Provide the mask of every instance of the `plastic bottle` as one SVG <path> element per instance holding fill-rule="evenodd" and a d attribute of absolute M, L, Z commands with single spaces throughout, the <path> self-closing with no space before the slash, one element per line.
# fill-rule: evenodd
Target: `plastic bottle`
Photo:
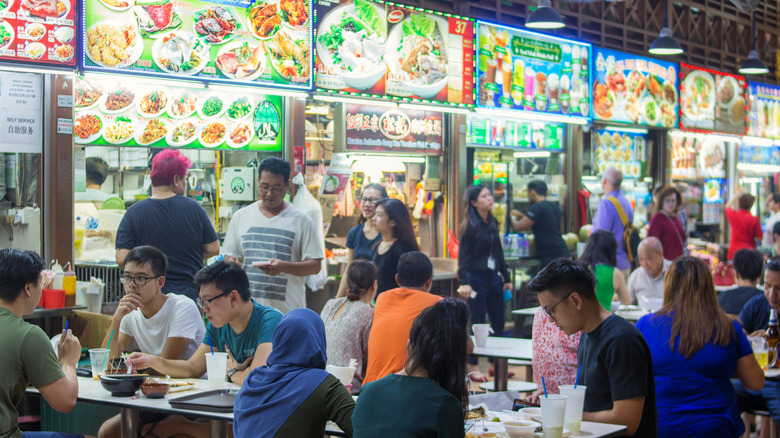
<path fill-rule="evenodd" d="M 71 307 L 75 306 L 76 302 L 76 286 L 77 278 L 75 273 L 69 268 L 64 274 L 63 279 L 63 284 L 61 288 L 65 290 L 65 307 Z M 68 264 L 66 267 L 70 266 Z"/>
<path fill-rule="evenodd" d="M 64 272 L 62 266 L 58 262 L 58 260 L 54 260 L 51 269 L 55 274 L 52 284 L 51 289 L 63 289 L 63 284 Z"/>

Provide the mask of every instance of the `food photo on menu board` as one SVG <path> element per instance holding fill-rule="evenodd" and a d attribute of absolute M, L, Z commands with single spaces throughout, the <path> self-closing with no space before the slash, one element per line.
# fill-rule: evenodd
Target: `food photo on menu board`
<path fill-rule="evenodd" d="M 748 134 L 752 136 L 776 139 L 780 139 L 780 87 L 750 81 L 749 86 L 750 105 L 748 113 Z"/>
<path fill-rule="evenodd" d="M 194 0 L 84 0 L 84 66 L 91 70 L 122 70 L 167 76 L 189 77 L 307 89 L 311 86 L 311 3 L 307 0 L 287 0 L 257 1 L 246 7 Z"/>
<path fill-rule="evenodd" d="M 590 44 L 582 43 L 486 23 L 478 22 L 478 106 L 552 113 L 589 117 L 590 113 L 590 93 L 589 70 Z"/>
<path fill-rule="evenodd" d="M 646 160 L 647 134 L 608 129 L 595 129 L 591 133 L 592 155 L 593 162 L 596 166 L 598 175 L 603 175 L 608 167 L 612 167 L 621 171 L 624 176 L 632 178 L 642 178 L 642 165 Z"/>
<path fill-rule="evenodd" d="M 689 133 L 673 133 L 672 138 L 672 178 L 691 179 L 704 177 L 711 178 L 725 178 L 726 174 L 725 162 L 726 154 L 726 142 L 711 136 Z"/>
<path fill-rule="evenodd" d="M 680 94 L 681 118 L 680 123 L 682 128 L 689 128 L 742 135 L 746 134 L 746 102 L 745 97 L 746 83 L 743 77 L 700 68 L 685 64 L 681 64 L 680 70 L 681 76 Z"/>
<path fill-rule="evenodd" d="M 75 66 L 76 62 L 74 55 L 75 51 L 73 42 L 77 7 L 76 0 L 0 0 L 0 60 L 12 60 L 59 65 Z"/>
<path fill-rule="evenodd" d="M 321 90 L 415 99 L 458 105 L 473 105 L 473 43 L 474 31 L 473 20 L 386 3 L 363 0 L 346 0 L 339 3 L 326 0 L 315 0 L 317 16 L 315 43 L 316 51 L 315 67 L 317 71 L 316 87 Z"/>
<path fill-rule="evenodd" d="M 677 88 L 678 68 L 676 64 L 594 47 L 595 65 L 593 92 L 593 115 L 595 120 L 626 123 L 657 127 L 671 128 L 677 126 L 679 109 Z"/>
<path fill-rule="evenodd" d="M 170 86 L 145 85 L 136 79 L 129 78 L 125 80 L 88 78 L 80 77 L 76 79 L 74 104 L 75 116 L 73 135 L 75 143 L 82 145 L 107 145 L 146 146 L 281 151 L 281 97 L 242 92 L 238 93 Z"/>

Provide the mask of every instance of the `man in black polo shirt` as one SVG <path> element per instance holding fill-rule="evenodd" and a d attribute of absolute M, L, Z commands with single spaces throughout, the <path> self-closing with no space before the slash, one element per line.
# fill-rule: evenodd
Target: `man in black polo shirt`
<path fill-rule="evenodd" d="M 511 213 L 513 230 L 520 232 L 531 229 L 535 240 L 536 254 L 540 260 L 540 269 L 543 268 L 553 260 L 562 257 L 570 257 L 569 251 L 561 233 L 561 211 L 559 205 L 546 200 L 547 192 L 547 186 L 545 182 L 540 180 L 535 180 L 528 183 L 528 195 L 531 206 L 526 215 L 514 209 Z"/>
<path fill-rule="evenodd" d="M 586 387 L 582 420 L 623 425 L 627 427 L 626 436 L 641 437 L 657 437 L 657 413 L 651 353 L 641 333 L 630 323 L 604 309 L 599 303 L 595 294 L 595 277 L 584 264 L 565 259 L 558 259 L 553 261 L 527 285 L 529 291 L 538 293 L 539 301 L 548 318 L 568 335 L 583 330 L 578 352 L 578 364 L 582 367 L 578 382 Z"/>

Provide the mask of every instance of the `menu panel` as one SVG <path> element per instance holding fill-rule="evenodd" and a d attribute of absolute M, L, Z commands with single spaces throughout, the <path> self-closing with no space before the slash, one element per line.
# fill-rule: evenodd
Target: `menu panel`
<path fill-rule="evenodd" d="M 758 146 L 746 144 L 740 144 L 738 147 L 738 163 L 765 165 L 772 165 L 776 166 L 780 165 L 780 147 L 775 145 L 769 146 Z"/>
<path fill-rule="evenodd" d="M 245 3 L 231 2 L 218 3 L 195 0 L 138 0 L 131 2 L 124 0 L 85 0 L 83 23 L 84 29 L 83 42 L 84 52 L 82 63 L 87 69 L 137 72 L 156 75 L 184 78 L 197 78 L 293 88 L 309 89 L 312 83 L 311 68 L 311 0 L 258 1 L 247 7 Z"/>
<path fill-rule="evenodd" d="M 439 112 L 401 109 L 362 105 L 347 104 L 346 109 L 346 149 L 354 151 L 371 151 L 415 153 L 432 153 L 441 154 L 443 141 L 442 122 L 443 114 Z"/>
<path fill-rule="evenodd" d="M 592 131 L 591 136 L 593 163 L 599 176 L 603 175 L 608 167 L 612 167 L 621 171 L 625 177 L 638 178 L 643 177 L 643 165 L 647 160 L 646 154 L 647 146 L 647 133 L 628 132 L 615 129 L 599 129 Z"/>
<path fill-rule="evenodd" d="M 0 0 L 0 60 L 11 60 L 47 64 L 53 64 L 72 67 L 76 65 L 74 43 L 76 13 L 78 4 L 75 0 Z"/>
<path fill-rule="evenodd" d="M 316 0 L 317 21 L 315 66 L 317 70 L 316 88 L 321 90 L 470 106 L 474 104 L 474 67 L 473 52 L 474 30 L 473 20 L 396 4 L 361 0 L 346 0 L 342 1 Z"/>
<path fill-rule="evenodd" d="M 678 68 L 677 64 L 637 56 L 596 47 L 594 48 L 595 66 L 593 92 L 593 102 L 594 120 L 627 123 L 656 127 L 671 128 L 677 126 L 679 109 L 677 86 L 678 76 Z"/>
<path fill-rule="evenodd" d="M 749 94 L 748 135 L 776 139 L 780 139 L 780 87 L 771 85 L 754 82 L 749 82 Z"/>
<path fill-rule="evenodd" d="M 559 123 L 535 122 L 496 118 L 487 118 L 471 116 L 468 118 L 469 128 L 467 140 L 469 145 L 508 147 L 525 149 L 530 148 L 557 151 L 562 151 L 564 143 L 564 125 Z"/>
<path fill-rule="evenodd" d="M 496 25 L 478 22 L 478 71 L 478 106 L 532 111 L 589 117 L 590 113 L 590 99 L 589 64 L 591 45 L 578 42 Z"/>
<path fill-rule="evenodd" d="M 144 84 L 141 80 L 130 78 L 126 80 L 87 78 L 77 78 L 75 88 L 75 118 L 73 131 L 75 143 L 83 145 L 127 146 L 256 150 L 261 151 L 280 151 L 282 147 L 282 116 L 281 97 L 244 92 L 239 95 L 234 92 L 175 86 L 161 86 Z"/>
<path fill-rule="evenodd" d="M 746 117 L 746 83 L 744 77 L 697 67 L 682 63 L 680 67 L 681 78 L 680 93 L 680 109 L 681 115 L 680 126 L 684 129 L 693 129 L 742 135 L 746 133 L 747 126 Z"/>
<path fill-rule="evenodd" d="M 710 136 L 690 133 L 675 133 L 671 135 L 672 141 L 672 179 L 718 178 L 726 178 L 725 162 L 726 152 L 726 142 L 720 139 L 714 139 Z"/>

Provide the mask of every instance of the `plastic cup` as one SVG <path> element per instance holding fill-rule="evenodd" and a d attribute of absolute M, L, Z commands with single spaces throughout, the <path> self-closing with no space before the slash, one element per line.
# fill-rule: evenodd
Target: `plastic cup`
<path fill-rule="evenodd" d="M 331 374 L 338 378 L 344 386 L 349 387 L 351 386 L 353 378 L 355 371 L 355 367 L 343 367 L 331 365 L 326 365 L 326 371 Z"/>
<path fill-rule="evenodd" d="M 56 309 L 65 307 L 65 299 L 66 295 L 64 290 L 60 289 L 44 289 L 42 293 L 44 297 L 44 307 L 47 309 Z"/>
<path fill-rule="evenodd" d="M 100 375 L 104 373 L 104 365 L 108 362 L 107 357 L 109 350 L 104 348 L 96 348 L 92 349 L 89 349 L 91 367 L 94 380 L 98 380 Z"/>
<path fill-rule="evenodd" d="M 539 397 L 542 413 L 542 425 L 544 434 L 544 438 L 561 438 L 563 434 L 563 430 L 567 398 L 565 395 L 557 394 L 547 394 L 549 395 Z"/>
<path fill-rule="evenodd" d="M 477 347 L 485 347 L 487 342 L 488 334 L 489 336 L 490 324 L 473 324 L 472 328 L 476 341 Z"/>
<path fill-rule="evenodd" d="M 226 379 L 227 353 L 220 353 L 216 352 L 212 354 L 208 353 L 206 354 L 208 381 L 208 386 L 212 389 L 221 389 L 225 387 Z"/>
<path fill-rule="evenodd" d="M 560 394 L 568 397 L 566 405 L 564 421 L 564 426 L 571 431 L 572 434 L 580 434 L 583 408 L 586 386 L 578 385 L 575 389 L 574 385 L 560 385 L 559 388 Z"/>

